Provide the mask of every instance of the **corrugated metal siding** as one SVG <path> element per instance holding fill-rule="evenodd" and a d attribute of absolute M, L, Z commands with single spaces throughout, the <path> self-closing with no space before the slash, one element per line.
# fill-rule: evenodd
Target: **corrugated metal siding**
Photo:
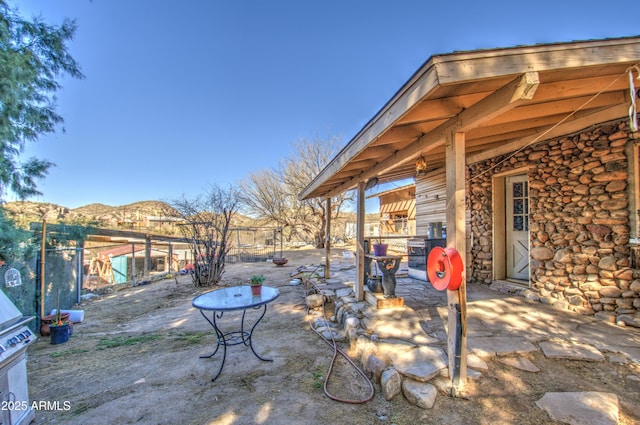
<path fill-rule="evenodd" d="M 428 230 L 428 223 L 435 222 L 446 223 L 446 186 L 445 169 L 443 168 L 429 173 L 423 176 L 417 176 L 415 181 L 416 187 L 416 234 L 421 235 L 427 234 Z"/>
<path fill-rule="evenodd" d="M 427 235 L 429 231 L 428 223 L 437 222 L 442 222 L 443 226 L 446 226 L 446 174 L 445 169 L 439 169 L 422 176 L 416 177 L 416 235 Z M 467 270 L 467 279 L 471 278 L 471 247 L 472 243 L 471 234 L 471 215 L 468 206 L 465 210 L 466 252 L 466 257 L 465 262 Z"/>
<path fill-rule="evenodd" d="M 112 257 L 111 261 L 114 277 L 115 282 L 119 284 L 124 283 L 128 280 L 128 258 L 125 256 L 120 256 L 116 257 Z"/>
<path fill-rule="evenodd" d="M 380 207 L 380 214 L 389 214 L 395 212 L 407 211 L 408 218 L 413 218 L 415 215 L 415 200 L 404 200 L 388 204 L 382 204 Z"/>

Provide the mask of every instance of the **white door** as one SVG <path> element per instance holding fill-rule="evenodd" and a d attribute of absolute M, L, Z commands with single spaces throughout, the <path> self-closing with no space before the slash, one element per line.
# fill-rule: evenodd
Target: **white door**
<path fill-rule="evenodd" d="M 526 175 L 519 175 L 506 178 L 505 186 L 506 192 L 506 209 L 505 213 L 506 223 L 506 243 L 507 265 L 506 273 L 508 278 L 523 280 L 529 280 L 529 203 L 528 180 Z"/>

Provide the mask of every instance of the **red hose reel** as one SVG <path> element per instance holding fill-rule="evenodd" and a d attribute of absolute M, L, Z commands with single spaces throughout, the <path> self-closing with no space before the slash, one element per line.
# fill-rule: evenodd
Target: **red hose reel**
<path fill-rule="evenodd" d="M 458 289 L 462 282 L 464 268 L 462 258 L 457 250 L 453 248 L 434 247 L 430 252 L 427 261 L 427 273 L 429 280 L 434 288 L 441 291 L 446 290 L 454 291 Z"/>

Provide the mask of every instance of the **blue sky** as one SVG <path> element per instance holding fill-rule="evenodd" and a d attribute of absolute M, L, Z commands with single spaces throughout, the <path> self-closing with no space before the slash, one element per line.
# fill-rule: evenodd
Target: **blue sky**
<path fill-rule="evenodd" d="M 58 112 L 65 118 L 64 128 L 28 145 L 24 155 L 45 158 L 57 164 L 38 186 L 44 195 L 30 199 L 74 208 L 94 202 L 117 206 L 144 200 L 169 200 L 202 192 L 209 183 L 235 184 L 257 170 L 277 167 L 280 158 L 291 153 L 291 145 L 300 138 L 325 140 L 337 135 L 346 144 L 431 55 L 463 50 L 636 35 L 640 34 L 640 3 L 636 1 L 466 1 L 446 2 L 387 0 L 248 1 L 238 0 L 13 0 L 24 16 L 40 15 L 49 24 L 60 24 L 65 16 L 76 20 L 79 28 L 69 48 L 87 78 L 82 80 L 62 79 L 63 89 L 57 93 Z"/>

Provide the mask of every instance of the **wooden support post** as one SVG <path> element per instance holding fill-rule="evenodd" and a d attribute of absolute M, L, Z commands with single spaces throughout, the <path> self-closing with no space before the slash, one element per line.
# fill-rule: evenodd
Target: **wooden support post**
<path fill-rule="evenodd" d="M 325 263 L 324 278 L 329 280 L 330 276 L 330 271 L 331 239 L 331 207 L 332 209 L 331 197 L 326 198 L 326 217 L 325 240 Z"/>
<path fill-rule="evenodd" d="M 277 229 L 273 229 L 273 254 L 272 258 L 276 257 L 275 256 L 276 249 L 277 233 Z"/>
<path fill-rule="evenodd" d="M 144 270 L 144 274 L 145 278 L 150 276 L 151 262 L 151 239 L 149 235 L 145 238 L 145 249 Z"/>
<path fill-rule="evenodd" d="M 452 382 L 452 396 L 456 396 L 463 388 L 467 378 L 466 343 L 466 276 L 464 271 L 466 247 L 465 235 L 465 133 L 452 133 L 447 137 L 446 146 L 446 201 L 447 247 L 456 249 L 461 256 L 463 261 L 462 283 L 459 289 L 455 291 L 447 290 L 448 316 L 448 349 L 449 371 Z"/>
<path fill-rule="evenodd" d="M 357 212 L 356 237 L 357 244 L 356 249 L 356 276 L 354 286 L 354 291 L 357 301 L 364 301 L 364 275 L 365 269 L 364 265 L 365 261 L 364 242 L 365 212 L 365 181 L 360 181 L 357 186 L 357 203 L 356 214 Z"/>
<path fill-rule="evenodd" d="M 84 277 L 84 254 L 85 240 L 77 240 L 76 255 L 77 273 L 76 282 L 76 304 L 81 302 L 82 289 L 84 284 L 85 275 Z"/>
<path fill-rule="evenodd" d="M 39 308 L 40 318 L 45 317 L 45 303 L 46 299 L 45 282 L 45 258 L 46 236 L 46 219 L 43 219 L 42 228 L 42 235 L 40 257 L 40 304 Z"/>

